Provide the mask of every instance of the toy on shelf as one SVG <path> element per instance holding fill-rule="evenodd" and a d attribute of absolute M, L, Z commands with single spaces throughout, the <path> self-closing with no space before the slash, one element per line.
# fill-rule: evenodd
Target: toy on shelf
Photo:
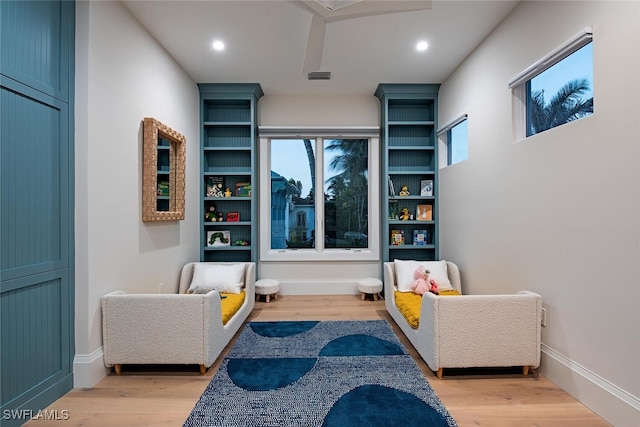
<path fill-rule="evenodd" d="M 231 197 L 232 195 L 232 193 L 229 187 L 227 187 L 224 193 L 224 196 L 227 197 Z"/>
<path fill-rule="evenodd" d="M 219 222 L 224 220 L 224 216 L 222 212 L 217 211 L 217 205 L 214 204 L 210 205 L 209 210 L 205 215 L 205 221 L 215 222 Z"/>
<path fill-rule="evenodd" d="M 400 215 L 400 219 L 404 221 L 407 220 L 411 219 L 411 215 L 412 216 L 409 212 L 409 209 L 405 207 L 404 209 L 403 207 Z"/>
<path fill-rule="evenodd" d="M 405 185 L 401 187 L 401 191 L 399 192 L 399 196 L 409 196 L 410 194 L 409 190 L 408 192 L 408 187 Z"/>

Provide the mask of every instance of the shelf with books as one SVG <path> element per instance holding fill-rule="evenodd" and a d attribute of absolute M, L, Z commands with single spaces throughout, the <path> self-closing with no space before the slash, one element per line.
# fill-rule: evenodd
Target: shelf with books
<path fill-rule="evenodd" d="M 255 226 L 257 215 L 257 200 L 253 196 L 253 192 L 257 191 L 257 146 L 257 110 L 258 100 L 263 94 L 259 84 L 199 84 L 201 105 L 201 189 L 201 261 L 256 261 L 257 228 Z M 218 239 L 215 246 L 208 244 L 212 236 L 223 232 L 230 244 L 221 244 Z"/>
<path fill-rule="evenodd" d="M 381 123 L 382 129 L 381 150 L 383 186 L 389 189 L 381 198 L 382 210 L 387 212 L 382 219 L 382 234 L 388 237 L 382 239 L 382 261 L 392 261 L 396 259 L 438 260 L 438 195 L 437 191 L 438 147 L 436 136 L 438 84 L 380 84 L 375 94 L 381 102 Z M 394 244 L 392 236 L 395 231 L 404 235 L 404 245 Z M 414 245 L 414 234 L 419 231 Z"/>

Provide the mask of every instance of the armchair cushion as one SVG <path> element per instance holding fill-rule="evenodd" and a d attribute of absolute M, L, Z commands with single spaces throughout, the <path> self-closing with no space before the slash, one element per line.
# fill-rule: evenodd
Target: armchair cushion
<path fill-rule="evenodd" d="M 410 326 L 414 329 L 418 329 L 420 320 L 420 316 L 422 300 L 422 295 L 408 292 L 401 292 L 397 290 L 394 293 L 395 303 L 399 311 L 405 318 Z M 450 290 L 442 291 L 439 296 L 451 296 L 462 295 L 457 290 L 453 289 Z"/>
<path fill-rule="evenodd" d="M 241 307 L 245 301 L 246 292 L 242 291 L 240 294 L 224 293 L 221 294 L 221 300 L 222 322 L 224 326 Z"/>
<path fill-rule="evenodd" d="M 450 290 L 453 288 L 448 275 L 447 268 L 447 264 L 445 260 L 437 261 L 394 260 L 394 264 L 396 275 L 396 281 L 397 289 L 401 292 L 413 292 L 412 286 L 411 286 L 414 280 L 414 273 L 417 267 L 421 265 L 430 272 L 430 278 L 434 279 L 438 285 L 438 289 L 441 291 Z"/>
<path fill-rule="evenodd" d="M 219 292 L 236 294 L 240 294 L 243 284 L 243 278 L 245 269 L 245 265 L 241 263 L 228 265 L 216 264 L 196 263 L 194 267 L 193 277 L 187 293 L 206 293 L 214 289 Z"/>

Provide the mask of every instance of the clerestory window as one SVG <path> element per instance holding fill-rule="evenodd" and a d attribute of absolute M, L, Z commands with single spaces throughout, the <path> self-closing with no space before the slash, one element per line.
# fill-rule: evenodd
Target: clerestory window
<path fill-rule="evenodd" d="M 447 166 L 468 160 L 468 131 L 467 114 L 463 114 L 438 130 L 438 136 L 446 148 L 446 164 Z"/>
<path fill-rule="evenodd" d="M 588 27 L 546 56 L 512 79 L 509 84 L 514 96 L 514 137 L 516 141 L 520 140 L 591 115 L 594 111 L 593 82 L 593 55 L 592 30 Z"/>

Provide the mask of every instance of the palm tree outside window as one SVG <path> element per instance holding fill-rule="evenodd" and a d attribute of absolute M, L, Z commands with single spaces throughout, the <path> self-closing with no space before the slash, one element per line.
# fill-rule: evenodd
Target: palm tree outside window
<path fill-rule="evenodd" d="M 526 136 L 531 136 L 553 128 L 591 115 L 594 111 L 593 86 L 593 58 L 592 43 L 589 43 L 557 63 L 526 82 L 527 108 L 527 131 Z"/>

